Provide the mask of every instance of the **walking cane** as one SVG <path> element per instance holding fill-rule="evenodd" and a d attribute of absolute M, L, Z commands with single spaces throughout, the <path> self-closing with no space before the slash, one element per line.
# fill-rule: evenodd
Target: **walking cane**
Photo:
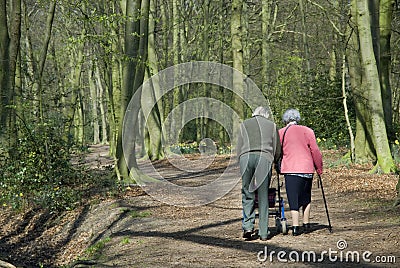
<path fill-rule="evenodd" d="M 332 228 L 329 215 L 328 211 L 327 204 L 324 191 L 321 177 L 317 172 L 317 174 L 319 178 L 319 184 L 321 187 L 322 194 L 324 202 L 326 212 L 328 221 L 328 227 L 331 234 L 332 232 Z"/>

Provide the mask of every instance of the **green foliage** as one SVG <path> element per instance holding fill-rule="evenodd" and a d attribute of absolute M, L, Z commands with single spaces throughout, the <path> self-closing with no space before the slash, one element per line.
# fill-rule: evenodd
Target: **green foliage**
<path fill-rule="evenodd" d="M 190 143 L 182 143 L 176 144 L 171 146 L 171 152 L 178 154 L 190 154 L 199 153 L 199 147 L 197 142 L 194 142 Z"/>
<path fill-rule="evenodd" d="M 14 209 L 22 209 L 26 206 L 34 206 L 48 209 L 52 211 L 73 209 L 80 199 L 81 193 L 80 185 L 82 185 L 85 178 L 84 172 L 72 164 L 71 160 L 72 156 L 71 150 L 72 144 L 65 140 L 61 134 L 59 128 L 55 127 L 50 124 L 42 124 L 35 127 L 35 131 L 24 128 L 21 136 L 18 140 L 16 147 L 12 149 L 13 154 L 5 157 L 1 162 L 0 167 L 3 172 L 0 175 L 0 200 L 4 207 L 11 207 Z"/>
<path fill-rule="evenodd" d="M 107 237 L 106 238 L 99 241 L 93 245 L 86 249 L 84 253 L 85 253 L 86 257 L 91 258 L 96 258 L 100 257 L 98 256 L 105 247 L 107 243 L 111 241 L 111 238 Z"/>
<path fill-rule="evenodd" d="M 122 245 L 126 245 L 130 243 L 130 241 L 129 237 L 124 237 L 121 242 Z"/>
<path fill-rule="evenodd" d="M 275 113 L 275 121 L 282 127 L 282 123 L 281 118 L 284 111 L 289 108 L 294 108 L 298 109 L 302 118 L 300 123 L 313 129 L 317 138 L 318 138 L 322 149 L 335 149 L 341 147 L 349 147 L 349 135 L 344 112 L 343 101 L 340 80 L 333 82 L 329 79 L 328 74 L 313 74 L 313 81 L 305 82 L 301 85 L 290 88 L 287 87 L 287 83 L 280 82 L 281 86 L 286 85 L 283 89 L 276 90 L 286 93 L 280 97 L 285 100 L 284 103 L 278 101 L 281 105 L 272 102 L 271 104 Z M 347 104 L 349 111 L 349 118 L 354 130 L 355 114 L 353 102 L 350 95 L 347 100 Z M 289 85 L 293 86 L 292 81 Z"/>
<path fill-rule="evenodd" d="M 146 211 L 142 212 L 136 211 L 130 211 L 129 214 L 132 218 L 142 218 L 149 217 L 151 214 L 151 212 Z"/>
<path fill-rule="evenodd" d="M 195 154 L 200 153 L 199 147 L 199 143 L 197 142 L 192 142 L 190 143 L 183 143 L 175 144 L 170 147 L 170 151 L 177 154 Z M 226 154 L 231 154 L 232 152 L 232 146 L 230 145 L 216 145 L 216 153 L 221 155 Z"/>
<path fill-rule="evenodd" d="M 311 86 L 313 90 L 306 105 L 301 106 L 304 123 L 314 129 L 317 137 L 327 140 L 326 145 L 329 145 L 324 149 L 334 149 L 338 147 L 349 147 L 349 134 L 344 113 L 343 100 L 340 81 L 333 83 L 325 76 L 320 76 L 319 78 L 314 80 Z M 355 129 L 355 111 L 351 96 L 347 100 L 348 111 L 353 130 Z"/>
<path fill-rule="evenodd" d="M 180 133 L 179 138 L 180 141 L 186 141 L 184 142 L 196 140 L 196 135 L 197 131 L 198 125 L 197 127 L 196 120 L 192 120 L 188 122 L 187 122 Z"/>
<path fill-rule="evenodd" d="M 226 145 L 228 146 L 217 146 L 217 154 L 222 155 L 228 154 L 232 154 L 232 146 L 230 145 Z"/>

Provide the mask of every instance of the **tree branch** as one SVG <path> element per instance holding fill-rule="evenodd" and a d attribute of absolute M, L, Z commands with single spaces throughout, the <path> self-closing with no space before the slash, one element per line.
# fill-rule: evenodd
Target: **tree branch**
<path fill-rule="evenodd" d="M 320 5 L 310 0 L 308 0 L 308 2 L 322 10 L 324 14 L 328 20 L 331 24 L 335 31 L 341 36 L 345 36 L 345 33 L 342 33 L 335 24 L 330 18 L 328 15 L 328 13 L 326 9 Z"/>

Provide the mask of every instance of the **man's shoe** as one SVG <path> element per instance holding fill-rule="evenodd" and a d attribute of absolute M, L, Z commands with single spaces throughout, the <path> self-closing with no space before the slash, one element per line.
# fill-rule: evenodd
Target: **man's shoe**
<path fill-rule="evenodd" d="M 300 227 L 298 226 L 293 226 L 292 233 L 293 236 L 297 236 L 301 234 Z"/>
<path fill-rule="evenodd" d="M 269 230 L 268 233 L 267 237 L 264 237 L 260 236 L 260 240 L 265 241 L 270 240 L 272 237 L 271 233 Z"/>
<path fill-rule="evenodd" d="M 247 230 L 243 232 L 243 238 L 247 239 L 251 239 L 252 238 L 253 230 Z"/>

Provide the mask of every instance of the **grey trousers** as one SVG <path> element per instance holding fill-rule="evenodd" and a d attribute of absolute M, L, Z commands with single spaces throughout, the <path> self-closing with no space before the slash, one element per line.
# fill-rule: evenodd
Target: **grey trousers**
<path fill-rule="evenodd" d="M 242 179 L 242 213 L 243 211 L 242 227 L 243 231 L 254 230 L 255 220 L 256 215 L 255 210 L 255 192 L 249 190 L 250 185 L 253 183 L 252 180 L 255 176 L 256 181 L 260 182 L 260 184 L 256 186 L 258 194 L 259 231 L 258 235 L 263 238 L 267 237 L 269 233 L 268 228 L 269 213 L 268 190 L 272 174 L 272 168 L 271 170 L 272 163 L 263 156 L 257 153 L 248 153 L 240 157 L 239 162 Z"/>

